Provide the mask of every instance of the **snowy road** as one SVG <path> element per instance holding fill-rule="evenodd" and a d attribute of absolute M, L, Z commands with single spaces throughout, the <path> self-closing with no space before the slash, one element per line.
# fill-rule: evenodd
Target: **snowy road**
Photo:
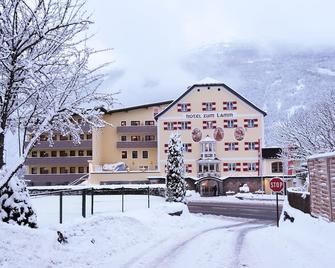
<path fill-rule="evenodd" d="M 147 249 L 137 256 L 133 258 L 122 267 L 132 267 L 136 268 L 145 267 L 172 267 L 176 268 L 181 267 L 209 267 L 240 267 L 241 263 L 239 257 L 246 234 L 250 231 L 261 228 L 268 227 L 270 222 L 255 220 L 250 220 L 237 223 L 210 228 L 185 236 L 177 237 L 171 237 L 171 239 L 161 241 Z"/>

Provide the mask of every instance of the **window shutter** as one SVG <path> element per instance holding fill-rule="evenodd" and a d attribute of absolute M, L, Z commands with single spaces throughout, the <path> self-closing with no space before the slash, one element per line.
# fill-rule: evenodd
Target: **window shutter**
<path fill-rule="evenodd" d="M 248 126 L 248 119 L 244 119 L 244 127 L 247 128 Z"/>
<path fill-rule="evenodd" d="M 233 110 L 236 110 L 237 108 L 237 101 L 233 101 Z"/>
<path fill-rule="evenodd" d="M 243 171 L 248 171 L 249 170 L 248 167 L 248 163 L 243 163 Z"/>
<path fill-rule="evenodd" d="M 236 163 L 236 172 L 240 172 L 241 170 L 241 163 Z"/>
<path fill-rule="evenodd" d="M 188 121 L 187 124 L 187 129 L 191 129 L 191 121 Z"/>
<path fill-rule="evenodd" d="M 178 108 L 178 112 L 182 112 L 182 104 L 180 103 L 179 102 L 177 106 Z"/>
<path fill-rule="evenodd" d="M 212 111 L 216 111 L 216 102 L 212 102 Z"/>
<path fill-rule="evenodd" d="M 228 126 L 228 120 L 226 118 L 224 121 L 224 128 L 227 128 Z"/>
<path fill-rule="evenodd" d="M 173 122 L 173 130 L 177 130 L 178 128 L 178 122 Z"/>
<path fill-rule="evenodd" d="M 235 151 L 238 151 L 239 150 L 238 143 L 239 142 L 235 142 Z"/>
<path fill-rule="evenodd" d="M 164 144 L 164 152 L 167 153 L 168 153 L 168 144 Z"/>
<path fill-rule="evenodd" d="M 202 111 L 206 111 L 206 103 L 203 102 L 202 105 Z"/>
<path fill-rule="evenodd" d="M 223 170 L 224 172 L 228 172 L 228 163 L 223 163 Z"/>
<path fill-rule="evenodd" d="M 237 126 L 237 119 L 234 119 L 234 128 L 238 127 Z"/>
<path fill-rule="evenodd" d="M 191 110 L 191 103 L 187 103 L 187 112 L 190 112 Z"/>
<path fill-rule="evenodd" d="M 168 122 L 164 122 L 164 130 L 168 130 L 168 126 L 167 128 Z"/>
<path fill-rule="evenodd" d="M 254 127 L 258 127 L 258 119 L 253 119 L 254 121 Z"/>
<path fill-rule="evenodd" d="M 225 100 L 223 103 L 223 110 L 227 110 L 227 102 Z"/>
<path fill-rule="evenodd" d="M 244 148 L 247 152 L 249 149 L 249 142 L 245 142 L 244 144 Z"/>
<path fill-rule="evenodd" d="M 207 121 L 203 121 L 203 129 L 207 129 Z"/>

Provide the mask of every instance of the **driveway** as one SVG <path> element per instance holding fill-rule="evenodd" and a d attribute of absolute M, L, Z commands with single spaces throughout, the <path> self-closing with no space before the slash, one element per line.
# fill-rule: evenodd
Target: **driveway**
<path fill-rule="evenodd" d="M 246 218 L 264 220 L 271 220 L 276 221 L 276 204 L 273 202 L 265 203 L 267 202 L 250 202 L 246 201 L 236 202 L 217 202 L 213 201 L 209 202 L 196 200 L 198 201 L 190 201 L 188 204 L 189 211 L 192 213 L 200 213 L 205 214 L 220 215 L 234 217 Z M 279 213 L 281 213 L 283 204 L 279 203 Z"/>

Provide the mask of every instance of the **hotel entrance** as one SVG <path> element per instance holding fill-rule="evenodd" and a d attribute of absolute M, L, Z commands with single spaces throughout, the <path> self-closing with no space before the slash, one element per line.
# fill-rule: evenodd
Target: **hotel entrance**
<path fill-rule="evenodd" d="M 219 182 L 216 180 L 212 178 L 208 178 L 201 180 L 199 183 L 199 192 L 201 196 L 207 197 L 214 196 L 218 196 L 219 194 Z"/>

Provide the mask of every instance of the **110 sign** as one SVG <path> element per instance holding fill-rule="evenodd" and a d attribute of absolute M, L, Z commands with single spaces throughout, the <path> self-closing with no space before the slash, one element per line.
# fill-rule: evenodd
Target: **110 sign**
<path fill-rule="evenodd" d="M 273 192 L 281 192 L 283 189 L 284 184 L 282 179 L 278 178 L 274 178 L 270 180 L 270 187 Z"/>

